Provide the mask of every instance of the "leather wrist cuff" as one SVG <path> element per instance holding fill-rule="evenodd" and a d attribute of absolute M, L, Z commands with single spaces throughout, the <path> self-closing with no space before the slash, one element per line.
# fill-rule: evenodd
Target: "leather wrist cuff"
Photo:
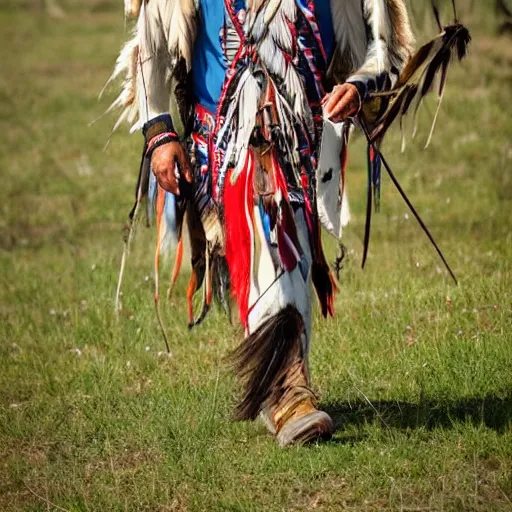
<path fill-rule="evenodd" d="M 174 129 L 171 116 L 168 114 L 164 114 L 157 116 L 146 123 L 145 123 L 142 129 L 146 144 L 149 144 L 151 140 L 160 135 L 166 133 L 172 133 L 177 136 Z"/>

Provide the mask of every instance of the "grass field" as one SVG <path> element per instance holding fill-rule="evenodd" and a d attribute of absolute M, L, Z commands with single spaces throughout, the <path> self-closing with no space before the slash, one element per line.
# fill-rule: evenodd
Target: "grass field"
<path fill-rule="evenodd" d="M 171 334 L 172 357 L 165 355 L 152 304 L 152 235 L 141 229 L 130 260 L 124 291 L 125 315 L 115 321 L 113 299 L 121 248 L 121 231 L 132 200 L 141 140 L 120 132 L 103 153 L 112 118 L 87 126 L 105 110 L 109 98 L 98 104 L 97 95 L 108 75 L 123 37 L 122 5 L 112 0 L 62 1 L 66 16 L 58 20 L 28 1 L 4 0 L 0 6 L 0 41 L 3 55 L 0 85 L 0 164 L 4 195 L 0 213 L 0 510 L 149 511 L 252 510 L 256 511 L 335 510 L 460 511 L 512 510 L 512 111 L 512 46 L 510 38 L 497 38 L 491 2 L 479 2 L 466 19 L 475 36 L 468 61 L 454 69 L 432 148 L 422 151 L 434 104 L 426 105 L 421 134 L 401 156 L 396 132 L 389 139 L 385 150 L 402 183 L 430 226 L 460 279 L 458 288 L 449 281 L 435 254 L 387 179 L 384 184 L 381 214 L 376 216 L 367 269 L 360 270 L 365 201 L 363 141 L 353 142 L 348 184 L 354 218 L 344 241 L 349 251 L 342 273 L 335 320 L 323 321 L 316 315 L 311 362 L 314 387 L 339 429 L 331 442 L 281 451 L 259 423 L 234 423 L 229 419 L 238 394 L 235 380 L 222 360 L 242 335 L 217 309 L 197 331 L 186 328 L 185 275 L 165 317 Z"/>

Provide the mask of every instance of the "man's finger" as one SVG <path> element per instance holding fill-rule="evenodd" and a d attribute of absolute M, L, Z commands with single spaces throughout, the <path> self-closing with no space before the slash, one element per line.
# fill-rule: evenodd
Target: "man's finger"
<path fill-rule="evenodd" d="M 330 99 L 331 95 L 331 93 L 326 93 L 322 99 L 321 101 L 321 105 L 325 105 L 328 100 Z"/>
<path fill-rule="evenodd" d="M 330 119 L 337 122 L 342 121 L 352 114 L 357 111 L 357 103 L 354 99 L 350 98 L 346 99 L 344 98 L 334 109 L 329 116 L 329 120 Z"/>
<path fill-rule="evenodd" d="M 337 103 L 331 106 L 331 102 L 328 103 L 329 110 L 326 109 L 326 114 L 329 119 L 337 119 L 344 118 L 354 112 L 357 108 L 357 97 L 355 92 L 349 87 L 340 88 L 342 95 L 337 94 L 336 97 L 338 98 Z"/>
<path fill-rule="evenodd" d="M 170 171 L 157 174 L 157 178 L 158 182 L 162 188 L 168 192 L 172 193 L 179 196 L 179 189 L 177 181 L 173 173 L 171 178 L 170 175 Z"/>
<path fill-rule="evenodd" d="M 351 84 L 344 84 L 334 88 L 330 98 L 329 98 L 324 106 L 324 115 L 329 119 L 335 122 L 339 122 L 356 113 L 360 105 L 360 98 L 356 87 Z"/>
<path fill-rule="evenodd" d="M 179 173 L 176 172 L 176 168 L 173 164 L 172 168 L 167 171 L 167 181 L 169 182 L 170 186 L 170 192 L 171 192 L 176 195 L 180 195 L 179 184 Z"/>
<path fill-rule="evenodd" d="M 323 107 L 325 115 L 330 118 L 332 115 L 332 111 L 337 105 L 346 92 L 345 87 L 341 86 L 334 88 Z"/>
<path fill-rule="evenodd" d="M 171 185 L 168 181 L 164 174 L 158 174 L 157 177 L 158 184 L 159 184 L 161 188 L 168 192 L 171 192 Z"/>

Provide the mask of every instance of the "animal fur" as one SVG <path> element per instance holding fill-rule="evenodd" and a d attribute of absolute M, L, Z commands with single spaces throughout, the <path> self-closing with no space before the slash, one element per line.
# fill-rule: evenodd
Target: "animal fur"
<path fill-rule="evenodd" d="M 294 361 L 302 359 L 302 348 L 301 341 L 304 331 L 303 319 L 297 309 L 293 306 L 289 305 L 261 325 L 254 333 L 250 334 L 230 356 L 230 360 L 243 385 L 244 391 L 242 400 L 236 409 L 235 417 L 239 420 L 254 420 L 263 408 L 273 408 L 282 396 L 282 386 L 285 380 L 289 369 Z"/>
<path fill-rule="evenodd" d="M 339 0 L 331 0 L 331 8 L 336 42 L 336 46 L 329 72 L 333 81 L 339 83 L 351 78 L 374 76 L 385 71 L 390 71 L 394 68 L 400 70 L 411 55 L 414 43 L 414 38 L 412 33 L 406 8 L 403 0 Z"/>

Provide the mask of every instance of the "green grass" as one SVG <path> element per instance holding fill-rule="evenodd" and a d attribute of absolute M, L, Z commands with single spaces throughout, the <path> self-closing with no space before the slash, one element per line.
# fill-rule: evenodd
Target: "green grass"
<path fill-rule="evenodd" d="M 435 254 L 387 179 L 384 184 L 381 214 L 376 215 L 367 269 L 360 269 L 365 206 L 363 144 L 357 139 L 352 150 L 348 184 L 354 218 L 343 241 L 350 250 L 342 273 L 334 320 L 316 318 L 311 360 L 314 387 L 339 428 L 332 442 L 281 451 L 259 423 L 230 422 L 238 387 L 222 360 L 241 338 L 241 331 L 215 309 L 201 328 L 188 332 L 183 292 L 188 277 L 182 276 L 176 297 L 166 312 L 173 357 L 165 357 L 152 303 L 152 235 L 142 229 L 130 260 L 124 292 L 125 315 L 115 321 L 113 299 L 121 248 L 121 230 L 131 204 L 141 140 L 120 132 L 106 151 L 102 152 L 112 118 L 87 127 L 108 105 L 96 101 L 123 38 L 122 6 L 109 0 L 86 3 L 63 1 L 65 19 L 51 19 L 33 3 L 7 2 L 0 7 L 0 45 L 4 48 L 0 81 L 0 161 L 4 199 L 0 208 L 0 510 L 53 510 L 46 500 L 69 511 L 149 510 L 153 511 L 238 510 L 512 510 L 512 215 L 511 141 L 512 61 L 510 39 L 494 37 L 492 10 L 483 2 L 467 20 L 475 36 L 468 62 L 454 69 L 432 148 L 422 151 L 434 103 L 424 110 L 421 136 L 400 155 L 398 133 L 390 135 L 385 150 L 403 185 L 433 231 L 460 279 L 460 287 L 452 286 Z"/>

